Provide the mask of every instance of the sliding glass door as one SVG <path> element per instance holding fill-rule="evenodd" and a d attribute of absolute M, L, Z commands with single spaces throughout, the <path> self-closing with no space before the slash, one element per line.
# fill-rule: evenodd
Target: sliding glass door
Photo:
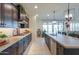
<path fill-rule="evenodd" d="M 48 31 L 47 27 L 47 23 L 43 23 L 43 31 L 47 32 Z"/>
<path fill-rule="evenodd" d="M 53 33 L 52 28 L 52 23 L 48 23 L 48 33 L 51 34 Z"/>
<path fill-rule="evenodd" d="M 57 24 L 53 24 L 53 31 L 54 29 L 53 34 L 57 34 L 58 32 L 58 25 Z"/>
<path fill-rule="evenodd" d="M 58 27 L 57 23 L 56 23 L 46 22 L 48 23 L 43 23 L 43 31 L 45 31 L 50 34 L 56 34 L 58 31 Z"/>
<path fill-rule="evenodd" d="M 63 32 L 64 30 L 64 26 L 63 21 L 51 21 L 53 22 L 49 22 L 43 23 L 43 31 L 45 31 L 50 34 L 57 34 L 59 32 Z"/>

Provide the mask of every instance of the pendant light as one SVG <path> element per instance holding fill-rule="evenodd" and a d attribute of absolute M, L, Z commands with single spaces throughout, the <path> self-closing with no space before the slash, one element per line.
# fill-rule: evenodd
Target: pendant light
<path fill-rule="evenodd" d="M 65 22 L 66 30 L 67 36 L 70 30 L 70 22 L 72 18 L 72 14 L 70 14 L 70 8 L 69 10 L 70 4 L 68 2 L 68 7 L 67 14 L 65 16 Z"/>
<path fill-rule="evenodd" d="M 53 14 L 53 20 L 55 20 L 51 22 L 54 24 L 56 24 L 55 17 L 55 9 L 53 12 L 54 16 Z"/>

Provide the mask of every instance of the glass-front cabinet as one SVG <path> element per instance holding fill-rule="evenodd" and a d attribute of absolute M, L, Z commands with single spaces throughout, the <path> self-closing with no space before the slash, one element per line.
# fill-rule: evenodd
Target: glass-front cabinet
<path fill-rule="evenodd" d="M 17 26 L 17 18 L 18 20 L 17 15 L 18 17 L 17 12 L 17 8 L 13 5 L 9 3 L 1 3 L 0 6 L 0 27 L 5 27 L 12 28 Z"/>
<path fill-rule="evenodd" d="M 0 27 L 5 27 L 5 28 L 16 28 L 16 27 L 20 27 L 21 28 L 20 26 L 18 26 L 19 25 L 19 22 L 23 24 L 26 24 L 24 25 L 25 29 L 26 27 L 29 27 L 29 18 L 26 16 L 26 13 L 23 7 L 20 4 L 17 4 L 17 3 L 15 4 L 14 3 L 0 3 Z M 26 26 L 25 26 L 26 25 Z"/>
<path fill-rule="evenodd" d="M 4 4 L 4 16 L 5 14 L 4 19 L 5 17 L 4 21 L 5 27 L 17 27 L 17 21 L 18 17 L 17 19 L 18 14 L 17 16 L 17 11 L 16 7 L 12 6 L 14 5 L 8 4 Z"/>

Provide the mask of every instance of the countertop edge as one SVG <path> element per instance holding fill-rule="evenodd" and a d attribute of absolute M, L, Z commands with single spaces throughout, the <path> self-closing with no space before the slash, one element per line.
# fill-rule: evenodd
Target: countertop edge
<path fill-rule="evenodd" d="M 47 35 L 52 38 L 52 40 L 56 41 L 58 43 L 62 46 L 67 49 L 67 48 L 70 49 L 78 49 L 79 47 L 79 46 L 70 46 L 69 44 L 69 46 L 62 43 L 57 40 L 56 40 L 55 36 L 53 36 L 47 33 L 44 33 Z"/>
<path fill-rule="evenodd" d="M 8 45 L 6 44 L 5 46 L 3 45 L 5 47 L 1 49 L 1 46 L 0 48 L 0 52 L 1 52 L 14 44 L 19 41 L 26 36 L 30 35 L 32 33 L 27 33 L 29 34 L 26 34 L 20 38 L 15 41 L 16 42 L 10 43 Z"/>

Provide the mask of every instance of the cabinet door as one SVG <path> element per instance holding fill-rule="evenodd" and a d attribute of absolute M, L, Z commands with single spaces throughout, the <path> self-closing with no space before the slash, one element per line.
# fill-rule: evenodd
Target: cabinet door
<path fill-rule="evenodd" d="M 56 55 L 56 42 L 52 39 L 50 40 L 51 46 L 51 53 L 52 55 Z"/>
<path fill-rule="evenodd" d="M 30 42 L 32 38 L 32 34 L 31 33 L 28 37 L 29 41 Z"/>
<path fill-rule="evenodd" d="M 47 45 L 50 51 L 50 38 L 48 36 L 46 39 Z"/>
<path fill-rule="evenodd" d="M 5 49 L 4 51 L 0 52 L 0 55 L 11 55 L 10 48 Z"/>
<path fill-rule="evenodd" d="M 0 4 L 0 20 L 1 18 L 1 2 Z"/>
<path fill-rule="evenodd" d="M 16 55 L 18 52 L 18 44 L 16 43 L 6 49 L 0 53 L 0 54 L 7 55 Z"/>
<path fill-rule="evenodd" d="M 57 55 L 63 55 L 64 53 L 64 49 L 61 45 L 57 43 Z"/>
<path fill-rule="evenodd" d="M 26 50 L 31 40 L 31 35 L 27 35 L 29 36 L 24 37 L 23 42 L 23 46 L 24 52 Z"/>
<path fill-rule="evenodd" d="M 23 50 L 25 51 L 27 47 L 27 43 L 26 45 L 27 39 L 26 41 L 27 37 L 24 37 L 23 40 Z"/>
<path fill-rule="evenodd" d="M 23 40 L 22 38 L 19 42 L 19 54 L 22 54 L 23 52 Z"/>
<path fill-rule="evenodd" d="M 14 55 L 18 54 L 18 42 L 16 43 L 10 47 L 10 51 L 12 55 Z"/>
<path fill-rule="evenodd" d="M 30 40 L 30 35 L 28 35 L 27 38 L 27 43 L 29 46 Z"/>
<path fill-rule="evenodd" d="M 24 38 L 25 43 L 24 48 L 26 49 L 28 47 L 29 43 L 29 35 Z"/>
<path fill-rule="evenodd" d="M 4 21 L 5 27 L 12 27 L 12 8 L 13 8 L 11 4 L 7 3 L 5 3 L 4 6 Z M 8 8 L 9 5 L 11 8 Z"/>
<path fill-rule="evenodd" d="M 16 23 L 17 22 L 17 10 L 16 7 L 9 3 L 5 3 L 3 7 L 4 7 L 4 13 L 3 13 L 4 15 L 3 16 L 4 16 L 4 24 L 5 24 L 5 27 L 10 27 L 10 28 L 13 28 L 14 27 L 17 26 L 17 23 Z M 8 6 L 10 6 L 8 7 Z M 9 8 L 10 7 L 10 8 Z"/>

